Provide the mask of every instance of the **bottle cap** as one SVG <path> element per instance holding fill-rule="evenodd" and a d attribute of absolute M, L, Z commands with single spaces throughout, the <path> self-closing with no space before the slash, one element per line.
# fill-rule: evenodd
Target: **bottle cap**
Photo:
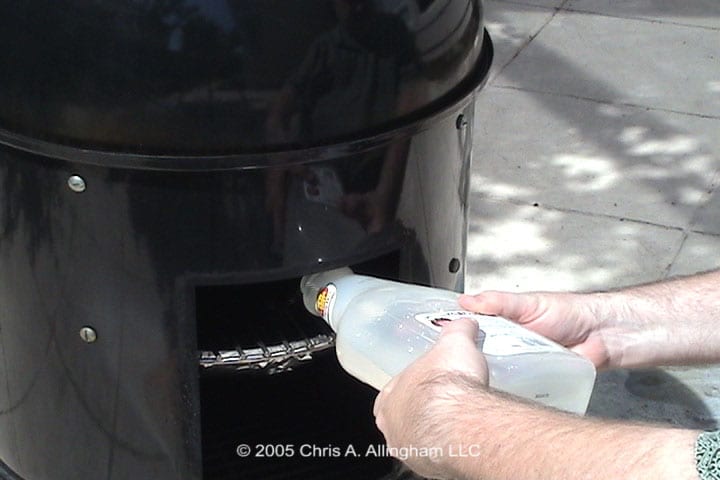
<path fill-rule="evenodd" d="M 337 269 L 304 276 L 301 280 L 300 287 L 303 298 L 304 305 L 308 311 L 314 315 L 321 317 L 332 326 L 331 319 L 332 309 L 335 299 L 337 290 L 333 282 L 349 275 L 353 275 L 352 269 L 345 267 Z"/>

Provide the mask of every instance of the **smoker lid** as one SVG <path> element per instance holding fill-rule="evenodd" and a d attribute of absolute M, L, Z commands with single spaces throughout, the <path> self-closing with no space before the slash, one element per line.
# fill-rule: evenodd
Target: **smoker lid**
<path fill-rule="evenodd" d="M 202 156 L 287 151 L 356 139 L 402 125 L 456 96 L 458 86 L 472 77 L 483 50 L 482 0 L 173 0 L 169 1 L 99 0 L 93 2 L 30 0 L 6 3 L 0 16 L 0 38 L 4 46 L 0 54 L 0 142 L 32 150 L 35 143 L 119 154 Z"/>

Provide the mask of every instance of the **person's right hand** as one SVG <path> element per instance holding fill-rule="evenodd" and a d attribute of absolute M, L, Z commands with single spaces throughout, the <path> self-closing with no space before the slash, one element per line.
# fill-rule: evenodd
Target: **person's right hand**
<path fill-rule="evenodd" d="M 489 315 L 497 315 L 516 322 L 552 340 L 589 359 L 599 368 L 617 366 L 618 358 L 612 358 L 611 353 L 615 328 L 598 311 L 596 298 L 589 294 L 559 293 L 513 293 L 493 291 L 487 291 L 474 296 L 464 295 L 460 297 L 459 303 L 466 310 Z"/>

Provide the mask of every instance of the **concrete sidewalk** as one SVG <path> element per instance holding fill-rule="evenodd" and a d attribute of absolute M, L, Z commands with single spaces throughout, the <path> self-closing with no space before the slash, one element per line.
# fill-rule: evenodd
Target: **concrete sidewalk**
<path fill-rule="evenodd" d="M 486 2 L 486 24 L 494 41 L 496 54 L 491 78 L 477 101 L 468 260 L 468 293 L 484 289 L 531 290 L 587 290 L 612 288 L 720 267 L 720 14 L 720 2 L 713 0 L 531 0 Z M 602 373 L 589 409 L 592 415 L 660 421 L 696 428 L 720 428 L 720 368 L 695 369 L 677 368 Z"/>

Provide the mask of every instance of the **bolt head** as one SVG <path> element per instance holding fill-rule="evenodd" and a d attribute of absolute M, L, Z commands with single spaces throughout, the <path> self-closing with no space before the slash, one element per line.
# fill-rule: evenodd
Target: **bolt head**
<path fill-rule="evenodd" d="M 74 192 L 79 193 L 86 191 L 86 184 L 83 178 L 78 175 L 73 175 L 68 178 L 67 184 L 69 188 Z"/>
<path fill-rule="evenodd" d="M 457 258 L 452 258 L 449 263 L 448 268 L 449 272 L 452 273 L 456 273 L 460 270 L 461 264 L 460 260 Z"/>
<path fill-rule="evenodd" d="M 97 339 L 97 334 L 95 330 L 91 327 L 86 326 L 81 328 L 79 333 L 82 340 L 87 343 L 94 343 Z"/>

